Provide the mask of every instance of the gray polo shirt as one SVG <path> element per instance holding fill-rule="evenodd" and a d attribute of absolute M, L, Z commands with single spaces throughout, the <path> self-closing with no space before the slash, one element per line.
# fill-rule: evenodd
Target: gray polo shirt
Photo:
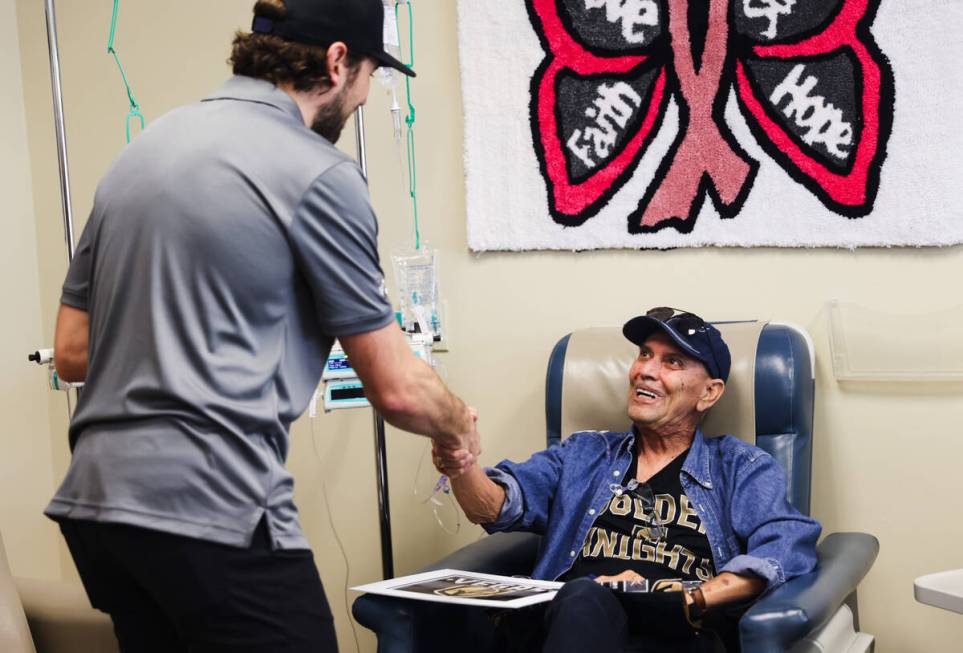
<path fill-rule="evenodd" d="M 88 379 L 70 429 L 74 455 L 65 479 L 45 511 L 49 517 L 123 523 L 238 546 L 248 546 L 257 523 L 265 515 L 275 548 L 307 548 L 293 500 L 293 478 L 285 469 L 290 424 L 308 407 L 334 337 L 377 330 L 393 321 L 376 247 L 377 225 L 362 173 L 352 160 L 305 126 L 295 101 L 268 82 L 234 76 L 213 96 L 161 116 L 120 154 L 98 186 L 94 206 L 63 287 L 62 303 L 90 313 Z"/>

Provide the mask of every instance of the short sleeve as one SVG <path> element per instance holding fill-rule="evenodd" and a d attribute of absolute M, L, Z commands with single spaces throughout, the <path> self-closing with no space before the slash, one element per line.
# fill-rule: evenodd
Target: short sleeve
<path fill-rule="evenodd" d="M 88 312 L 89 298 L 92 270 L 92 234 L 94 230 L 94 219 L 92 218 L 87 221 L 71 262 L 62 288 L 61 303 Z"/>
<path fill-rule="evenodd" d="M 367 186 L 357 166 L 348 161 L 332 167 L 314 181 L 303 197 L 296 211 L 290 232 L 291 242 L 299 268 L 311 289 L 322 332 L 335 337 L 368 332 L 384 327 L 394 318 L 385 290 L 384 278 L 377 250 L 377 221 L 370 203 Z"/>

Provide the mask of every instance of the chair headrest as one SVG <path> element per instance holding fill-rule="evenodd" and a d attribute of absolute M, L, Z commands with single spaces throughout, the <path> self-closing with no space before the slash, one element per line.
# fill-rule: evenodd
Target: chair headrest
<path fill-rule="evenodd" d="M 561 432 L 563 437 L 580 430 L 601 430 L 624 431 L 631 425 L 626 410 L 629 368 L 637 356 L 638 348 L 624 338 L 619 327 L 579 329 L 571 334 L 565 355 L 561 402 Z M 713 436 L 728 433 L 755 444 L 755 360 L 758 341 L 766 322 L 715 323 L 730 349 L 732 357 L 732 368 L 723 398 L 711 409 L 703 426 L 704 435 Z"/>

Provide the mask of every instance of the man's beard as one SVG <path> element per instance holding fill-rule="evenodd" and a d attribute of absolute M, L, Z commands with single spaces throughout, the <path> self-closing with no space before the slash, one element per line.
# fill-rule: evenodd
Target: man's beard
<path fill-rule="evenodd" d="M 352 112 L 346 110 L 345 94 L 346 88 L 340 91 L 338 95 L 326 104 L 320 107 L 311 126 L 312 130 L 333 144 L 337 142 Z"/>

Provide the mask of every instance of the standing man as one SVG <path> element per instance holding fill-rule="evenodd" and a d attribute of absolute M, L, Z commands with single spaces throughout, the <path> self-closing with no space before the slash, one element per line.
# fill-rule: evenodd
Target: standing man
<path fill-rule="evenodd" d="M 340 339 L 374 407 L 394 426 L 432 437 L 441 448 L 463 450 L 448 457 L 447 464 L 466 467 L 478 453 L 470 411 L 411 350 L 393 319 L 377 251 L 377 223 L 359 166 L 333 146 L 352 112 L 366 101 L 371 73 L 382 64 L 415 75 L 384 51 L 382 0 L 259 0 L 254 9 L 253 32 L 236 34 L 231 59 L 235 75 L 214 95 L 161 117 L 120 154 L 98 186 L 92 211 L 64 284 L 55 338 L 56 368 L 65 380 L 87 382 L 69 431 L 74 454 L 67 475 L 45 512 L 60 524 L 93 605 L 111 615 L 123 651 L 286 652 L 337 650 L 332 618 L 293 500 L 293 478 L 284 468 L 290 424 L 306 409 L 334 339 Z"/>

